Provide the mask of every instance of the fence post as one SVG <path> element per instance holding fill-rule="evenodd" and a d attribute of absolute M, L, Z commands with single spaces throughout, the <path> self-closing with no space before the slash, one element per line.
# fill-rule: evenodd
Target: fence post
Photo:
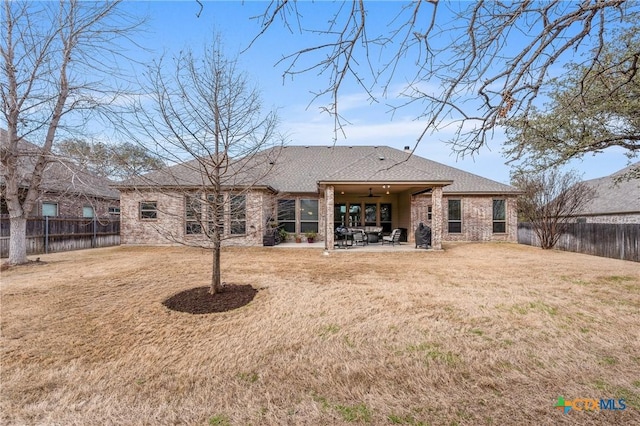
<path fill-rule="evenodd" d="M 49 216 L 45 216 L 45 254 L 48 254 L 49 252 Z"/>
<path fill-rule="evenodd" d="M 93 221 L 93 233 L 91 247 L 94 248 L 96 247 L 96 231 L 97 225 L 95 213 L 94 212 Z"/>
<path fill-rule="evenodd" d="M 619 255 L 621 256 L 619 258 L 623 260 L 625 259 L 625 247 L 626 243 L 625 234 L 626 227 L 624 227 L 619 226 L 617 227 L 616 228 L 617 232 L 617 236 L 618 246 L 620 251 Z"/>

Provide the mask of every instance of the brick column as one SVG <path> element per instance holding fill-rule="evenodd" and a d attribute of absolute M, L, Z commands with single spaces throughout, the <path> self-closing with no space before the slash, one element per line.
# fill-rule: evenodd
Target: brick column
<path fill-rule="evenodd" d="M 334 186 L 326 186 L 325 189 L 325 215 L 324 231 L 325 249 L 334 250 L 334 234 L 333 230 L 334 222 Z"/>
<path fill-rule="evenodd" d="M 442 237 L 444 224 L 443 219 L 442 192 L 442 187 L 434 187 L 432 193 L 432 241 L 432 248 L 435 250 L 442 250 Z"/>
<path fill-rule="evenodd" d="M 424 223 L 424 225 L 431 226 L 427 219 L 428 217 L 428 203 L 430 195 L 424 194 L 420 194 L 412 196 L 411 203 L 411 229 L 409 230 L 408 241 L 411 243 L 415 243 L 415 238 L 414 231 L 416 230 L 420 223 Z"/>

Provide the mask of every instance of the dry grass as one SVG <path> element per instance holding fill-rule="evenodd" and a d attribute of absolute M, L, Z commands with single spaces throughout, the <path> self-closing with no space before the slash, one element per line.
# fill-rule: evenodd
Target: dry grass
<path fill-rule="evenodd" d="M 207 284 L 210 259 L 206 251 L 182 248 L 112 248 L 41 256 L 48 263 L 11 269 L 1 274 L 2 360 L 1 420 L 3 424 L 126 425 L 177 424 L 252 425 L 402 424 L 407 425 L 530 424 L 640 424 L 640 267 L 635 263 L 508 244 L 463 244 L 447 246 L 444 252 L 361 253 L 354 250 L 323 256 L 319 250 L 231 249 L 223 253 L 224 279 L 229 283 L 250 284 L 261 289 L 252 303 L 234 312 L 196 316 L 169 311 L 160 303 L 181 290 Z M 626 411 L 574 412 L 565 415 L 552 407 L 560 394 L 566 398 L 625 398 Z"/>

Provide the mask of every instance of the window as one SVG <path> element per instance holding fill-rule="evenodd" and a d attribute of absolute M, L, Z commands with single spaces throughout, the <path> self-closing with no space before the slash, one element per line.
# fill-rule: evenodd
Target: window
<path fill-rule="evenodd" d="M 433 212 L 432 207 L 431 205 L 427 207 L 427 220 L 430 221 L 432 220 L 432 214 Z"/>
<path fill-rule="evenodd" d="M 139 203 L 139 207 L 140 215 L 140 219 L 146 220 L 157 219 L 157 201 L 144 201 Z"/>
<path fill-rule="evenodd" d="M 242 235 L 246 234 L 246 195 L 232 195 L 230 198 L 230 216 L 231 220 L 230 233 L 233 235 Z"/>
<path fill-rule="evenodd" d="M 377 224 L 377 205 L 375 204 L 365 204 L 365 226 L 376 226 Z"/>
<path fill-rule="evenodd" d="M 334 204 L 334 229 L 340 226 L 345 226 L 346 222 L 345 223 L 346 217 L 346 204 L 342 203 L 336 203 L 338 204 Z"/>
<path fill-rule="evenodd" d="M 42 216 L 58 216 L 58 204 L 56 203 L 51 203 L 45 202 L 43 203 L 42 204 Z"/>
<path fill-rule="evenodd" d="M 356 227 L 361 225 L 361 205 L 359 204 L 351 204 L 349 207 L 349 227 Z"/>
<path fill-rule="evenodd" d="M 109 207 L 108 209 L 108 213 L 110 214 L 119 215 L 120 213 L 120 208 L 118 207 Z"/>
<path fill-rule="evenodd" d="M 319 229 L 318 222 L 318 199 L 300 199 L 300 232 L 303 233 L 312 231 L 317 233 Z"/>
<path fill-rule="evenodd" d="M 448 233 L 462 233 L 462 228 L 461 200 L 448 200 Z"/>
<path fill-rule="evenodd" d="M 202 201 L 199 194 L 198 196 L 197 194 L 192 196 L 185 196 L 185 230 L 186 234 L 202 234 Z"/>
<path fill-rule="evenodd" d="M 278 213 L 277 215 L 278 225 L 281 225 L 287 232 L 294 233 L 296 232 L 296 216 L 295 199 L 284 199 L 282 200 L 278 200 Z"/>
<path fill-rule="evenodd" d="M 380 203 L 380 224 L 383 228 L 383 232 L 392 232 L 392 205 L 389 203 Z"/>
<path fill-rule="evenodd" d="M 185 197 L 185 233 L 189 235 L 205 234 L 210 237 L 214 230 L 216 225 L 220 234 L 224 234 L 225 222 L 225 196 L 220 194 L 216 203 L 213 194 L 207 195 L 206 202 L 199 193 L 194 195 Z M 246 234 L 246 195 L 233 195 L 229 197 L 229 202 L 230 234 L 237 235 L 241 235 Z"/>
<path fill-rule="evenodd" d="M 493 199 L 493 233 L 506 233 L 506 216 L 505 199 Z"/>
<path fill-rule="evenodd" d="M 84 206 L 82 212 L 83 218 L 93 218 L 94 216 L 94 208 L 91 206 Z"/>
<path fill-rule="evenodd" d="M 219 234 L 222 235 L 224 232 L 224 195 L 220 194 L 219 193 L 216 204 L 215 199 L 215 195 L 210 193 L 207 197 L 207 219 L 208 223 L 207 225 L 208 235 L 211 236 L 214 231 L 215 224 L 217 224 Z"/>

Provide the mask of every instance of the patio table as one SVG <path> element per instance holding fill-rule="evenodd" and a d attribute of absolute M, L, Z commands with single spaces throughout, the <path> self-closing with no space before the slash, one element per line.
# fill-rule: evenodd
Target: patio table
<path fill-rule="evenodd" d="M 336 239 L 334 245 L 339 248 L 344 248 L 346 249 L 353 246 L 353 232 L 348 232 L 344 233 L 337 233 L 336 235 Z"/>

